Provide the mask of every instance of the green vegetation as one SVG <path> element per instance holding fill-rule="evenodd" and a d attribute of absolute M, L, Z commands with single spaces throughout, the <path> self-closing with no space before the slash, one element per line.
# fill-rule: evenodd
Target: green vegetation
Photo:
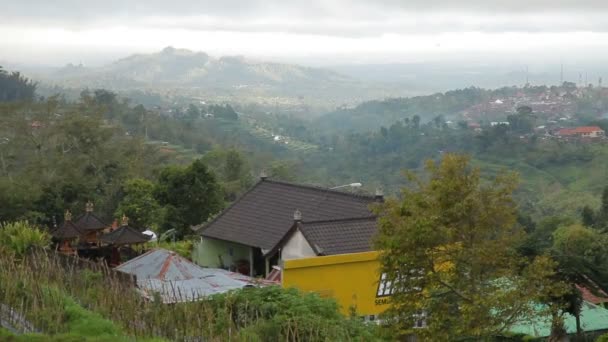
<path fill-rule="evenodd" d="M 36 83 L 24 77 L 18 72 L 14 72 L 10 73 L 6 71 L 0 66 L 0 102 L 26 101 L 30 101 L 34 99 L 35 95 Z"/>
<path fill-rule="evenodd" d="M 163 225 L 163 230 L 176 229 L 181 236 L 188 234 L 189 227 L 205 222 L 211 215 L 219 212 L 223 205 L 220 188 L 213 175 L 201 160 L 196 160 L 189 167 L 181 168 L 176 166 L 165 168 L 159 176 L 159 181 L 154 194 L 160 204 L 164 206 L 166 213 Z"/>
<path fill-rule="evenodd" d="M 554 275 L 555 263 L 546 256 L 539 256 L 530 260 L 516 254 L 516 250 L 523 238 L 523 231 L 515 225 L 517 208 L 511 195 L 517 183 L 513 175 L 503 174 L 487 184 L 482 184 L 479 169 L 471 168 L 465 156 L 446 154 L 440 163 L 428 162 L 426 168 L 428 179 L 424 181 L 411 176 L 412 187 L 403 189 L 403 200 L 389 200 L 379 208 L 380 230 L 376 246 L 381 252 L 382 270 L 392 285 L 391 307 L 388 311 L 390 321 L 406 333 L 423 318 L 428 328 L 415 332 L 417 336 L 426 340 L 448 340 L 457 337 L 466 337 L 478 340 L 504 333 L 516 322 L 525 321 L 538 314 L 532 304 L 546 297 L 556 296 L 562 293 L 561 284 L 550 280 Z"/>
<path fill-rule="evenodd" d="M 0 302 L 14 308 L 38 329 L 59 341 L 105 341 L 111 338 L 117 341 L 147 341 L 153 338 L 165 338 L 169 340 L 201 339 L 213 341 L 272 341 L 294 339 L 312 341 L 340 340 L 344 341 L 381 340 L 376 325 L 368 326 L 359 320 L 342 317 L 335 301 L 321 298 L 312 294 L 305 295 L 295 290 L 287 291 L 277 287 L 243 289 L 202 301 L 169 305 L 147 301 L 130 285 L 123 283 L 110 272 L 99 272 L 81 268 L 52 253 L 38 250 L 19 260 L 0 250 Z"/>
<path fill-rule="evenodd" d="M 45 231 L 39 229 L 31 225 L 27 222 L 21 221 L 22 222 L 0 223 L 0 249 L 4 249 L 13 253 L 17 257 L 22 257 L 33 249 L 46 248 L 50 246 L 51 240 L 50 235 Z"/>

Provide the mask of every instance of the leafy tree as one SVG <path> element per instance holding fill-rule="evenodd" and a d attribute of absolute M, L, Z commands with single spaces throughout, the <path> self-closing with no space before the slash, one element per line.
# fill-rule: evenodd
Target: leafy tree
<path fill-rule="evenodd" d="M 507 330 L 515 322 L 535 314 L 530 304 L 554 289 L 548 279 L 553 273 L 553 262 L 548 257 L 538 257 L 528 264 L 525 259 L 517 254 L 516 249 L 525 233 L 516 225 L 517 211 L 512 195 L 517 179 L 511 174 L 499 175 L 489 183 L 481 183 L 479 170 L 469 165 L 469 158 L 461 155 L 445 154 L 440 163 L 427 161 L 428 182 L 409 176 L 414 186 L 404 188 L 401 201 L 389 200 L 379 208 L 379 234 L 376 245 L 381 252 L 382 271 L 392 285 L 391 307 L 388 313 L 391 321 L 403 330 L 411 329 L 422 312 L 426 314 L 427 329 L 420 329 L 415 332 L 423 339 L 444 340 L 466 337 L 482 339 Z"/>
<path fill-rule="evenodd" d="M 592 227 L 595 225 L 596 215 L 594 211 L 590 206 L 586 205 L 581 211 L 581 216 L 582 224 L 587 227 Z"/>
<path fill-rule="evenodd" d="M 295 166 L 292 162 L 286 161 L 278 161 L 271 163 L 270 168 L 268 172 L 268 175 L 271 179 L 283 181 L 295 181 L 296 177 L 295 172 Z"/>
<path fill-rule="evenodd" d="M 238 120 L 238 115 L 234 109 L 228 104 L 224 104 L 226 105 L 213 105 L 209 106 L 209 110 L 215 117 L 230 120 Z"/>
<path fill-rule="evenodd" d="M 182 237 L 189 232 L 189 227 L 205 222 L 210 216 L 218 212 L 222 207 L 221 189 L 214 175 L 209 171 L 204 163 L 200 159 L 194 161 L 191 165 L 185 168 L 174 166 L 168 167 L 161 171 L 155 192 L 155 196 L 161 205 L 165 206 L 167 211 L 163 225 L 163 230 L 176 229 Z"/>
<path fill-rule="evenodd" d="M 192 104 L 189 105 L 189 106 L 186 114 L 188 118 L 193 119 L 199 118 L 201 114 L 200 109 L 196 106 Z"/>
<path fill-rule="evenodd" d="M 233 201 L 251 186 L 252 182 L 251 171 L 249 164 L 242 153 L 235 149 L 226 150 L 218 148 L 205 154 L 202 159 L 205 164 L 216 174 L 224 192 L 224 200 L 229 201 Z"/>
<path fill-rule="evenodd" d="M 507 118 L 510 127 L 513 131 L 523 133 L 528 133 L 532 132 L 535 126 L 536 119 L 532 111 L 532 108 L 528 106 L 521 106 L 517 108 L 517 114 L 508 115 Z"/>
<path fill-rule="evenodd" d="M 421 119 L 420 116 L 416 115 L 414 115 L 412 119 L 412 123 L 415 130 L 416 128 L 416 130 L 420 128 L 420 123 Z"/>
<path fill-rule="evenodd" d="M 598 225 L 602 227 L 603 229 L 608 223 L 608 186 L 606 186 L 603 190 L 601 200 L 601 206 L 599 210 L 597 221 Z"/>
<path fill-rule="evenodd" d="M 27 78 L 22 76 L 19 72 L 14 72 L 10 73 L 6 71 L 0 66 L 0 102 L 23 101 L 30 101 L 34 99 L 37 84 Z"/>
<path fill-rule="evenodd" d="M 126 181 L 122 190 L 124 195 L 115 213 L 115 217 L 119 218 L 125 215 L 129 218 L 130 225 L 142 230 L 146 228 L 159 225 L 161 218 L 161 208 L 154 196 L 155 184 L 145 179 L 137 178 Z"/>
<path fill-rule="evenodd" d="M 599 289 L 608 290 L 608 250 L 606 237 L 593 229 L 574 224 L 560 227 L 553 234 L 554 240 L 550 255 L 558 262 L 558 269 L 557 278 L 570 285 L 569 290 L 560 296 L 556 296 L 550 299 L 563 308 L 562 312 L 572 314 L 576 319 L 578 334 L 582 333 L 580 322 L 580 313 L 583 302 L 581 294 L 576 285 L 582 285 L 593 291 Z M 554 328 L 553 335 L 557 336 L 560 332 L 560 317 L 554 317 Z"/>

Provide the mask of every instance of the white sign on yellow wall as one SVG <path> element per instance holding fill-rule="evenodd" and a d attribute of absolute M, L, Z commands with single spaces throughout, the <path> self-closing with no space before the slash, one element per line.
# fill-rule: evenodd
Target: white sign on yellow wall
<path fill-rule="evenodd" d="M 323 297 L 333 297 L 338 301 L 344 314 L 348 314 L 351 306 L 355 307 L 358 315 L 362 316 L 373 315 L 378 315 L 388 308 L 391 288 L 389 283 L 385 281 L 379 271 L 380 265 L 378 260 L 379 252 L 368 252 L 325 256 L 288 260 L 283 260 L 282 285 L 286 288 L 294 287 L 304 291 L 311 291 L 319 293 Z"/>

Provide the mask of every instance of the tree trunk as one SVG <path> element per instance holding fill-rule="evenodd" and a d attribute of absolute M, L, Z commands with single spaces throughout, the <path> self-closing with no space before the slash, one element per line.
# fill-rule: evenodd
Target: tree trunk
<path fill-rule="evenodd" d="M 564 326 L 563 320 L 558 314 L 553 314 L 552 325 L 551 330 L 551 334 L 548 339 L 548 342 L 568 342 L 569 338 L 566 330 Z"/>
<path fill-rule="evenodd" d="M 576 314 L 575 315 L 576 323 L 577 337 L 577 341 L 583 341 L 582 330 L 580 322 L 580 310 L 577 310 Z"/>

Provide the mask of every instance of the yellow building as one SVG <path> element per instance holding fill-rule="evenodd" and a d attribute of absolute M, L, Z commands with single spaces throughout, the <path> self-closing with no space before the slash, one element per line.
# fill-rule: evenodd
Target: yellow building
<path fill-rule="evenodd" d="M 282 286 L 286 288 L 294 287 L 304 291 L 318 292 L 323 297 L 331 297 L 336 299 L 340 305 L 343 313 L 348 314 L 351 307 L 355 308 L 358 316 L 376 316 L 388 308 L 390 293 L 390 285 L 383 281 L 379 271 L 380 265 L 378 259 L 379 253 L 375 251 L 325 256 L 319 256 L 288 260 L 283 260 L 282 275 Z"/>

